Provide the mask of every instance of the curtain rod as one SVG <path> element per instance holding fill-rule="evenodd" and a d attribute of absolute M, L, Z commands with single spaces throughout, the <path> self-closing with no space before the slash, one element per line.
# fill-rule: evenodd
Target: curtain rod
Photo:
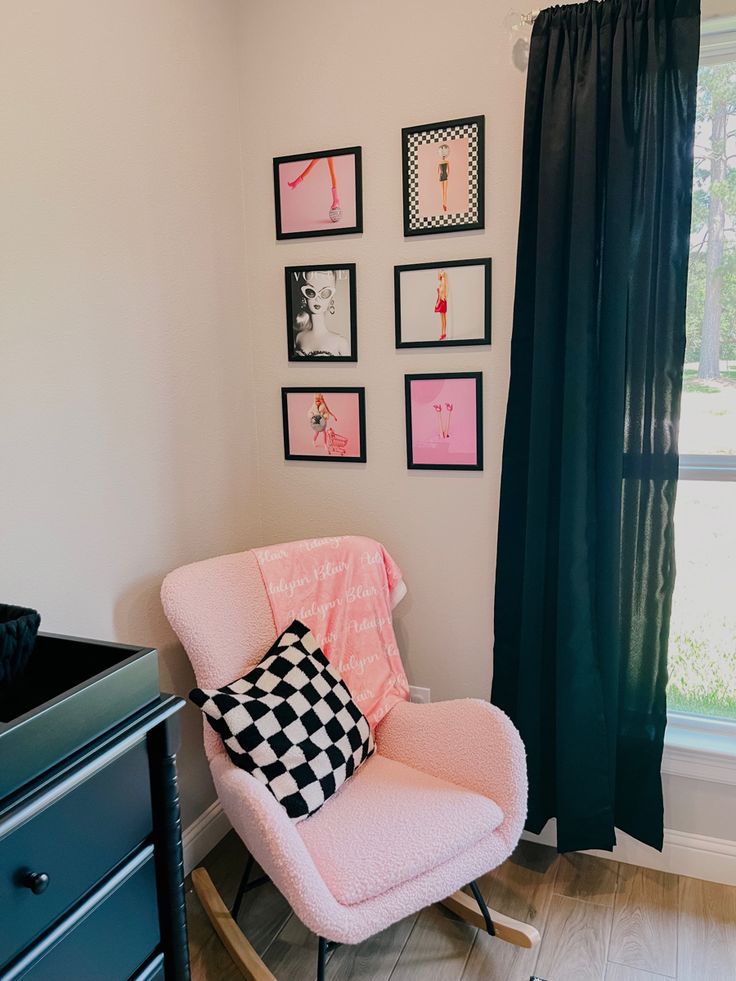
<path fill-rule="evenodd" d="M 708 36 L 714 34 L 729 33 L 736 32 L 736 16 L 715 14 L 701 17 L 701 34 Z M 533 10 L 517 14 L 522 22 L 527 25 L 533 25 L 542 10 L 534 8 Z"/>

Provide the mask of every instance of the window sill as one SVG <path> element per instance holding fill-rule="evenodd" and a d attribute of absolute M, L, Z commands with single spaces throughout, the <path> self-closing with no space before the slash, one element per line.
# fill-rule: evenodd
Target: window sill
<path fill-rule="evenodd" d="M 665 739 L 662 772 L 677 776 L 729 785 L 736 785 L 736 721 L 716 720 L 676 713 L 669 713 Z"/>

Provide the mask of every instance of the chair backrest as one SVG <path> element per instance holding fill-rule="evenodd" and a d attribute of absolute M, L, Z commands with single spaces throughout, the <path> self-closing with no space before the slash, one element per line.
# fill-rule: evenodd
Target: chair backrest
<path fill-rule="evenodd" d="M 399 568 L 380 542 L 360 536 L 343 536 L 285 543 L 279 546 L 221 556 L 181 567 L 166 576 L 161 591 L 164 611 L 190 658 L 199 688 L 212 689 L 229 683 L 257 664 L 294 617 L 319 625 L 315 635 L 328 658 L 332 657 L 356 701 L 374 727 L 395 703 L 409 697 L 409 688 L 391 623 L 391 611 L 407 591 Z M 205 726 L 205 747 L 210 760 L 224 748 L 209 726 Z"/>
<path fill-rule="evenodd" d="M 163 581 L 161 596 L 165 613 L 190 658 L 199 687 L 211 688 L 226 684 L 259 661 L 277 636 L 271 608 L 254 552 L 246 551 L 197 562 L 174 570 Z"/>
<path fill-rule="evenodd" d="M 165 613 L 191 661 L 198 686 L 206 688 L 215 688 L 228 683 L 259 661 L 276 639 L 277 635 L 269 601 L 257 561 L 252 551 L 246 551 L 205 560 L 176 569 L 165 578 L 160 592 Z M 208 758 L 224 750 L 222 742 L 207 724 L 204 728 L 205 747 Z"/>

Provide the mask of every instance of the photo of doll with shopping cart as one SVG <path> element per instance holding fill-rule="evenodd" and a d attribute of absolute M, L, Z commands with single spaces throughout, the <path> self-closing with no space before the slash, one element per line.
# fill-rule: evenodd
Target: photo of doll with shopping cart
<path fill-rule="evenodd" d="M 313 460 L 341 462 L 366 462 L 365 439 L 365 388 L 282 388 L 282 405 L 285 459 L 290 460 Z"/>

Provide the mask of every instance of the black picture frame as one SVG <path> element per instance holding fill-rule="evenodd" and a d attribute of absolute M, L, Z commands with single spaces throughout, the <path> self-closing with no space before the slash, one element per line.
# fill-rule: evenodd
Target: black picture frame
<path fill-rule="evenodd" d="M 411 236 L 485 229 L 485 116 L 480 115 L 428 124 L 402 128 L 402 171 L 404 236 Z M 452 213 L 421 217 L 418 212 L 419 198 L 419 183 L 417 152 L 419 145 L 450 140 L 460 135 L 467 135 L 470 141 L 468 166 L 469 196 L 469 211 L 462 215 Z"/>
<path fill-rule="evenodd" d="M 395 344 L 395 348 L 417 348 L 475 346 L 487 346 L 491 344 L 492 315 L 491 311 L 492 289 L 492 258 L 482 258 L 419 263 L 398 265 L 394 267 Z M 484 332 L 482 337 L 423 341 L 402 341 L 401 326 L 401 275 L 420 270 L 449 268 L 478 265 L 484 267 Z"/>
<path fill-rule="evenodd" d="M 312 263 L 285 267 L 285 276 L 284 280 L 286 313 L 287 353 L 289 362 L 317 362 L 321 363 L 344 362 L 358 362 L 357 333 L 357 291 L 356 280 L 357 272 L 355 263 L 330 263 L 320 264 Z M 348 290 L 349 290 L 350 342 L 351 354 L 346 356 L 338 355 L 297 354 L 294 343 L 294 324 L 297 311 L 294 307 L 294 294 L 292 286 L 294 274 L 309 272 L 330 272 L 346 271 L 349 275 Z"/>
<path fill-rule="evenodd" d="M 407 468 L 411 470 L 428 470 L 483 471 L 483 411 L 482 388 L 482 372 L 430 372 L 432 373 L 405 374 L 405 409 Z M 470 378 L 475 380 L 475 404 L 476 414 L 475 423 L 476 445 L 476 462 L 472 464 L 431 464 L 414 462 L 413 455 L 411 392 L 411 384 L 415 381 L 432 379 L 436 378 L 448 379 L 453 378 Z"/>
<path fill-rule="evenodd" d="M 362 177 L 362 146 L 348 147 L 287 155 L 273 158 L 273 171 L 276 236 L 277 240 L 284 240 L 363 233 Z M 355 197 L 356 219 L 355 225 L 340 227 L 330 227 L 323 229 L 284 232 L 282 228 L 282 213 L 279 174 L 279 168 L 282 164 L 331 157 L 342 156 L 352 154 L 355 158 Z"/>
<path fill-rule="evenodd" d="M 367 462 L 366 437 L 365 387 L 325 386 L 313 385 L 311 386 L 281 387 L 283 437 L 285 459 L 289 460 L 326 463 L 363 463 Z M 288 396 L 292 394 L 312 394 L 316 392 L 324 393 L 328 395 L 332 393 L 356 394 L 358 398 L 360 456 L 319 455 L 291 453 L 290 446 L 288 424 L 289 415 Z"/>

